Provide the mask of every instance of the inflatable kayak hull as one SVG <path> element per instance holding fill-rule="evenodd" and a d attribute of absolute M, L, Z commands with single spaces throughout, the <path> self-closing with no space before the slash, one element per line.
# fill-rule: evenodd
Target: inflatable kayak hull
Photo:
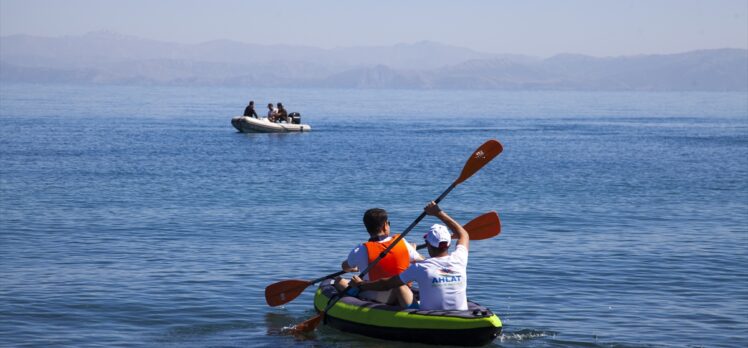
<path fill-rule="evenodd" d="M 231 123 L 239 132 L 246 133 L 275 133 L 298 132 L 306 132 L 311 131 L 311 127 L 307 124 L 279 123 L 270 122 L 267 118 L 258 119 L 244 116 L 240 116 L 232 118 Z"/>
<path fill-rule="evenodd" d="M 404 310 L 396 307 L 363 300 L 354 297 L 346 296 L 339 300 L 327 313 L 325 320 L 326 324 L 343 331 L 382 339 L 444 345 L 479 346 L 489 344 L 501 333 L 502 324 L 499 318 L 487 308 L 470 301 L 468 311 L 424 311 L 412 309 Z M 319 286 L 314 299 L 315 309 L 319 312 L 323 311 L 331 297 L 337 296 L 337 292 L 328 280 Z"/>

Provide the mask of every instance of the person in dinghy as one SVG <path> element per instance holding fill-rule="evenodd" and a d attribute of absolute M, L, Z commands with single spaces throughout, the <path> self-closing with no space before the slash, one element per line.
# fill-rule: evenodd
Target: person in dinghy
<path fill-rule="evenodd" d="M 291 123 L 288 112 L 287 111 L 283 105 L 281 102 L 277 103 L 277 113 L 275 118 L 275 122 L 280 123 L 280 121 L 283 121 L 289 124 Z"/>
<path fill-rule="evenodd" d="M 250 101 L 244 111 L 243 116 L 248 117 L 253 117 L 259 119 L 259 117 L 254 108 L 254 101 Z"/>
<path fill-rule="evenodd" d="M 277 114 L 278 111 L 277 110 L 272 103 L 268 103 L 267 108 L 268 108 L 267 119 L 271 122 L 275 122 L 275 121 Z"/>
<path fill-rule="evenodd" d="M 355 272 L 365 269 L 384 250 L 397 239 L 398 235 L 390 235 L 390 224 L 386 210 L 378 208 L 373 208 L 366 211 L 363 217 L 363 222 L 369 235 L 368 241 L 360 244 L 353 249 L 341 266 L 345 272 Z M 413 261 L 423 260 L 422 256 L 417 252 L 415 247 L 403 238 L 394 246 L 391 251 L 364 276 L 368 280 L 376 280 L 396 276 L 409 267 Z M 360 298 L 381 303 L 406 307 L 413 302 L 413 294 L 408 285 L 404 284 L 380 290 L 362 291 L 358 294 Z M 348 280 L 338 277 L 334 286 L 342 293 L 349 284 Z"/>
<path fill-rule="evenodd" d="M 354 275 L 351 281 L 351 287 L 356 288 L 363 293 L 369 291 L 381 291 L 401 287 L 409 282 L 416 281 L 419 287 L 420 295 L 420 304 L 408 304 L 410 308 L 419 308 L 423 310 L 468 310 L 466 291 L 467 287 L 467 277 L 466 270 L 468 258 L 469 236 L 465 229 L 432 201 L 424 209 L 426 214 L 437 217 L 446 225 L 434 224 L 424 236 L 427 245 L 430 258 L 414 263 L 398 275 L 366 281 Z M 455 251 L 450 254 L 449 249 L 452 237 L 447 227 L 452 230 L 457 238 L 457 245 Z"/>

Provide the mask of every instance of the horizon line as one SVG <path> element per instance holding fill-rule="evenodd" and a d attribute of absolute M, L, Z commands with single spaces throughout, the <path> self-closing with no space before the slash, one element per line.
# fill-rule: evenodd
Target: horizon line
<path fill-rule="evenodd" d="M 424 39 L 411 42 L 400 42 L 387 45 L 361 45 L 326 47 L 284 43 L 271 44 L 257 43 L 224 38 L 219 38 L 196 42 L 184 42 L 145 37 L 121 32 L 109 29 L 101 29 L 86 32 L 82 34 L 67 34 L 55 36 L 48 36 L 25 33 L 17 33 L 5 35 L 0 35 L 0 38 L 7 38 L 15 36 L 21 36 L 50 39 L 75 38 L 98 34 L 105 34 L 125 38 L 152 41 L 169 44 L 175 44 L 189 46 L 196 46 L 216 42 L 230 42 L 245 45 L 249 45 L 269 47 L 286 46 L 316 49 L 328 51 L 332 51 L 340 49 L 363 48 L 384 48 L 402 45 L 408 46 L 412 46 L 425 43 L 467 50 L 477 53 L 498 56 L 521 56 L 529 58 L 535 58 L 546 59 L 558 56 L 567 55 L 574 55 L 591 57 L 596 58 L 613 58 L 647 56 L 670 55 L 682 54 L 701 51 L 724 50 L 744 50 L 748 51 L 748 47 L 693 48 L 689 50 L 664 53 L 645 53 L 610 55 L 595 55 L 584 53 L 578 53 L 566 51 L 544 56 L 534 55 L 522 53 L 500 53 L 483 51 L 479 51 L 468 47 Z"/>

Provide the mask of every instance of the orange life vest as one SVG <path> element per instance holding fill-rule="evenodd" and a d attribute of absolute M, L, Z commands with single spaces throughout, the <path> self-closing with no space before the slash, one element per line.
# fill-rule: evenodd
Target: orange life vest
<path fill-rule="evenodd" d="M 410 257 L 407 247 L 401 239 L 378 263 L 369 270 L 369 280 L 373 281 L 379 279 L 398 275 L 410 266 Z M 372 263 L 386 248 L 390 246 L 393 241 L 397 239 L 399 235 L 395 234 L 392 239 L 386 242 L 373 242 L 371 241 L 364 243 L 368 254 L 368 262 Z"/>

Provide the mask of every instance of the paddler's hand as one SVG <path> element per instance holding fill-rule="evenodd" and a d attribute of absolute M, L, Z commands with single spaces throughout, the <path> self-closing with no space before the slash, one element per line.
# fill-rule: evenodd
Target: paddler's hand
<path fill-rule="evenodd" d="M 360 286 L 362 285 L 363 281 L 360 277 L 354 275 L 349 283 L 348 288 L 345 294 L 349 296 L 354 296 L 354 297 L 358 296 L 358 295 L 360 291 Z"/>
<path fill-rule="evenodd" d="M 441 209 L 436 202 L 432 201 L 431 201 L 424 207 L 424 211 L 427 215 L 434 216 L 435 216 L 441 212 L 443 211 Z"/>
<path fill-rule="evenodd" d="M 349 286 L 353 288 L 358 288 L 362 285 L 363 281 L 359 276 L 355 275 L 354 275 L 349 283 Z"/>

